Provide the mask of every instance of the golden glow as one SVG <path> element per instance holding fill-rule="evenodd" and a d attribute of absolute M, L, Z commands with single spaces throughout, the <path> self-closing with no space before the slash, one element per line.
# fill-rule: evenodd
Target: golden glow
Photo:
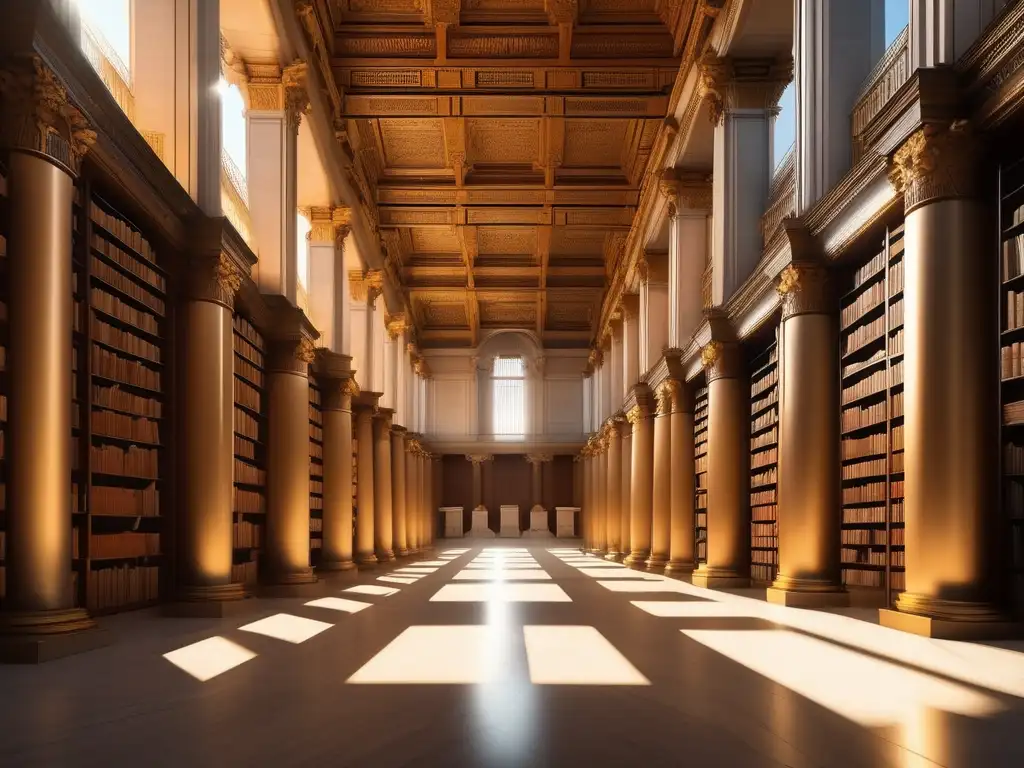
<path fill-rule="evenodd" d="M 598 579 L 597 583 L 609 590 L 615 592 L 644 592 L 675 593 L 686 592 L 681 587 L 681 583 L 667 580 L 629 580 L 607 581 Z"/>
<path fill-rule="evenodd" d="M 418 574 L 423 575 L 435 573 L 438 569 L 435 567 L 406 567 L 404 568 L 400 568 L 395 571 L 396 574 Z"/>
<path fill-rule="evenodd" d="M 538 569 L 525 570 L 505 569 L 465 569 L 454 576 L 455 581 L 470 580 L 519 581 L 545 581 L 552 579 L 545 571 Z"/>
<path fill-rule="evenodd" d="M 334 597 L 324 597 L 304 603 L 306 606 L 322 608 L 350 613 L 356 613 L 364 609 L 372 606 L 372 604 L 357 601 Z"/>
<path fill-rule="evenodd" d="M 162 655 L 166 660 L 198 680 L 204 682 L 232 669 L 249 660 L 256 657 L 255 653 L 232 641 L 219 636 L 214 636 Z"/>
<path fill-rule="evenodd" d="M 493 630 L 487 626 L 414 626 L 407 629 L 348 679 L 347 683 L 360 684 L 480 684 L 495 681 L 501 673 L 502 665 L 491 663 L 489 647 L 494 645 Z"/>
<path fill-rule="evenodd" d="M 433 560 L 431 561 L 422 561 L 415 564 L 418 566 L 444 566 L 450 563 L 446 560 Z"/>
<path fill-rule="evenodd" d="M 254 633 L 296 644 L 301 643 L 332 627 L 332 624 L 283 613 L 279 613 L 240 627 L 241 631 Z"/>
<path fill-rule="evenodd" d="M 557 584 L 527 584 L 498 582 L 483 584 L 453 584 L 444 586 L 431 598 L 431 602 L 572 602 L 571 598 Z"/>
<path fill-rule="evenodd" d="M 539 564 L 533 563 L 503 563 L 499 566 L 491 564 L 473 562 L 466 565 L 465 569 L 492 569 L 496 568 L 528 570 L 540 570 Z"/>
<path fill-rule="evenodd" d="M 389 587 L 385 587 L 369 584 L 358 585 L 342 590 L 345 592 L 359 594 L 365 594 L 379 596 L 389 596 L 398 593 L 398 589 Z"/>
<path fill-rule="evenodd" d="M 649 681 L 595 628 L 590 626 L 524 626 L 524 635 L 531 683 L 537 684 L 580 685 L 650 685 Z"/>
<path fill-rule="evenodd" d="M 418 577 L 412 576 L 407 577 L 389 576 L 382 576 L 377 578 L 377 581 L 402 584 L 406 585 L 415 583 L 418 579 Z"/>
<path fill-rule="evenodd" d="M 631 579 L 649 581 L 664 581 L 660 577 L 631 569 L 625 568 L 615 569 L 599 568 L 592 569 L 588 568 L 580 568 L 579 573 L 595 578 L 604 579 Z"/>
<path fill-rule="evenodd" d="M 631 601 L 632 605 L 654 616 L 660 617 L 683 618 L 710 617 L 732 617 L 751 616 L 735 605 L 706 601 L 689 601 L 685 602 L 671 601 Z"/>

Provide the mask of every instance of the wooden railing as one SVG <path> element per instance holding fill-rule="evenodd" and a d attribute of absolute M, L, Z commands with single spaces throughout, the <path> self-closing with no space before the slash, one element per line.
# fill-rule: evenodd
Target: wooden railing
<path fill-rule="evenodd" d="M 795 146 L 790 148 L 783 160 L 778 167 L 772 180 L 769 192 L 768 206 L 761 220 L 761 227 L 763 242 L 766 246 L 778 228 L 783 219 L 794 214 L 796 209 L 795 162 Z"/>
<path fill-rule="evenodd" d="M 865 149 L 862 138 L 862 134 L 871 122 L 883 109 L 893 96 L 908 79 L 910 74 L 909 27 L 903 30 L 876 65 L 867 79 L 855 104 L 852 113 L 853 154 L 855 163 L 863 154 Z"/>

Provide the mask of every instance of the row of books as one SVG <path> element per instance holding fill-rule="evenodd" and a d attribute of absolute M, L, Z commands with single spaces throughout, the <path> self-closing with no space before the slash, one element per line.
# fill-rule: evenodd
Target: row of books
<path fill-rule="evenodd" d="M 309 430 L 310 439 L 322 443 L 323 437 L 323 432 L 321 427 L 315 424 L 310 423 Z"/>
<path fill-rule="evenodd" d="M 323 460 L 323 447 L 322 442 L 310 442 L 310 455 L 311 459 Z"/>
<path fill-rule="evenodd" d="M 773 429 L 757 435 L 751 439 L 750 446 L 752 451 L 769 446 L 773 446 L 777 444 L 778 438 L 777 429 Z M 755 430 L 761 428 L 752 423 L 752 429 Z M 774 416 L 774 414 L 766 414 L 766 416 Z M 755 421 L 760 421 L 760 418 Z"/>
<path fill-rule="evenodd" d="M 845 356 L 853 353 L 882 337 L 885 332 L 885 317 L 879 317 L 871 322 L 858 326 L 844 336 L 841 353 Z"/>
<path fill-rule="evenodd" d="M 87 586 L 86 605 L 90 611 L 102 611 L 154 601 L 160 598 L 159 581 L 159 566 L 118 566 L 92 570 L 87 577 Z"/>
<path fill-rule="evenodd" d="M 891 498 L 904 498 L 904 480 L 896 480 L 891 482 Z"/>
<path fill-rule="evenodd" d="M 1018 401 L 1003 404 L 1003 419 L 1005 424 L 1024 423 L 1024 401 Z"/>
<path fill-rule="evenodd" d="M 902 355 L 904 352 L 904 331 L 901 327 L 893 333 L 890 338 L 888 344 L 888 351 L 890 356 Z M 901 363 L 894 363 L 894 368 L 898 365 Z M 899 382 L 893 382 L 898 383 L 902 381 L 902 377 L 900 377 Z"/>
<path fill-rule="evenodd" d="M 776 569 L 774 565 L 751 564 L 751 577 L 753 581 L 760 582 L 770 582 L 775 579 Z"/>
<path fill-rule="evenodd" d="M 768 506 L 757 506 L 752 508 L 751 513 L 751 520 L 756 523 L 761 522 L 770 523 L 774 523 L 777 517 L 777 506 L 772 505 Z"/>
<path fill-rule="evenodd" d="M 777 463 L 778 451 L 777 446 L 772 448 L 753 454 L 751 458 L 751 469 L 755 469 Z"/>
<path fill-rule="evenodd" d="M 707 511 L 703 512 L 697 512 L 695 515 L 695 527 L 700 528 L 706 528 L 707 524 Z"/>
<path fill-rule="evenodd" d="M 91 350 L 92 369 L 94 374 L 112 380 L 157 392 L 161 391 L 161 376 L 159 372 L 137 361 L 127 359 L 119 356 L 115 353 L 94 345 Z"/>
<path fill-rule="evenodd" d="M 135 489 L 106 486 L 93 486 L 90 492 L 91 507 L 94 514 L 135 517 L 151 517 L 160 515 L 159 492 L 154 483 L 143 489 Z"/>
<path fill-rule="evenodd" d="M 258 561 L 252 560 L 247 562 L 233 564 L 231 571 L 231 579 L 232 583 L 250 586 L 255 585 L 258 579 Z"/>
<path fill-rule="evenodd" d="M 239 434 L 252 440 L 259 440 L 260 434 L 258 421 L 246 411 L 235 406 L 234 411 L 234 431 Z"/>
<path fill-rule="evenodd" d="M 322 404 L 320 389 L 311 384 L 309 388 L 309 398 L 311 409 L 310 419 L 314 421 L 313 411 L 316 411 L 318 415 Z"/>
<path fill-rule="evenodd" d="M 889 550 L 887 554 L 886 550 L 877 550 L 842 547 L 841 552 L 841 561 L 843 565 L 863 565 L 884 566 L 888 563 L 896 567 L 903 567 L 905 560 L 905 550 Z"/>
<path fill-rule="evenodd" d="M 234 511 L 245 514 L 261 514 L 265 513 L 265 499 L 264 494 L 248 490 L 240 489 L 236 487 L 234 490 Z"/>
<path fill-rule="evenodd" d="M 234 373 L 246 380 L 246 382 L 261 389 L 265 387 L 265 382 L 263 369 L 257 367 L 247 360 L 237 357 L 236 356 L 234 369 Z"/>
<path fill-rule="evenodd" d="M 842 376 L 844 380 L 870 367 L 880 361 L 885 359 L 887 352 L 883 349 L 878 349 L 868 356 L 848 363 L 842 366 Z"/>
<path fill-rule="evenodd" d="M 883 546 L 887 544 L 887 531 L 883 528 L 859 528 L 855 529 L 843 529 L 841 532 L 841 543 L 845 545 L 862 545 Z"/>
<path fill-rule="evenodd" d="M 139 259 L 135 255 L 125 251 L 117 244 L 94 233 L 91 245 L 95 251 L 102 254 L 139 279 L 162 292 L 166 290 L 166 281 L 158 272 Z"/>
<path fill-rule="evenodd" d="M 887 453 L 887 435 L 883 434 L 873 434 L 858 438 L 844 438 L 841 442 L 841 452 L 842 460 L 853 460 L 870 456 Z"/>
<path fill-rule="evenodd" d="M 247 459 L 251 461 L 256 461 L 256 444 L 236 434 L 233 439 L 234 445 L 234 452 L 235 456 Z"/>
<path fill-rule="evenodd" d="M 904 432 L 904 425 L 895 425 L 892 429 L 892 434 L 893 450 L 895 451 L 902 450 L 904 446 L 904 442 L 903 438 Z"/>
<path fill-rule="evenodd" d="M 246 382 L 234 376 L 233 384 L 234 402 L 256 412 L 261 412 L 261 395 L 259 391 Z"/>
<path fill-rule="evenodd" d="M 708 458 L 706 454 L 700 456 L 695 459 L 695 473 L 699 474 L 707 472 L 708 468 Z"/>
<path fill-rule="evenodd" d="M 140 255 L 151 262 L 155 261 L 154 253 L 148 242 L 141 233 L 121 218 L 108 212 L 98 205 L 94 199 L 89 202 L 89 214 L 92 221 L 113 235 Z"/>
<path fill-rule="evenodd" d="M 121 321 L 134 326 L 145 332 L 154 335 L 159 335 L 159 325 L 156 316 L 147 312 L 128 305 L 115 296 L 99 288 L 90 289 L 90 301 L 93 308 L 116 318 Z"/>
<path fill-rule="evenodd" d="M 93 340 L 118 349 L 126 353 L 157 363 L 161 363 L 161 351 L 158 346 L 133 333 L 116 328 L 93 316 L 90 323 Z"/>
<path fill-rule="evenodd" d="M 777 481 L 777 468 L 773 467 L 765 471 L 754 474 L 751 477 L 751 487 L 753 488 L 775 484 Z"/>
<path fill-rule="evenodd" d="M 261 486 L 265 486 L 265 471 L 249 463 L 236 459 L 234 463 L 234 482 L 248 485 Z"/>
<path fill-rule="evenodd" d="M 159 422 L 140 417 L 135 417 L 112 411 L 102 411 L 92 410 L 90 417 L 91 427 L 94 435 L 118 438 L 122 439 L 155 444 L 160 442 L 159 431 Z"/>
<path fill-rule="evenodd" d="M 773 521 L 769 522 L 759 522 L 755 521 L 751 523 L 751 533 L 752 537 L 778 537 L 778 523 Z"/>
<path fill-rule="evenodd" d="M 842 500 L 843 504 L 851 504 L 867 502 L 880 501 L 884 502 L 886 497 L 885 495 L 886 487 L 884 482 L 875 482 L 857 486 L 847 487 L 842 488 Z"/>
<path fill-rule="evenodd" d="M 777 493 L 776 488 L 751 492 L 750 501 L 751 505 L 772 505 L 777 503 Z"/>
<path fill-rule="evenodd" d="M 233 524 L 233 548 L 261 548 L 263 539 L 263 526 L 258 524 L 246 521 L 238 521 Z"/>
<path fill-rule="evenodd" d="M 151 533 L 123 532 L 125 533 L 116 533 L 93 535 L 90 540 L 90 557 L 99 559 L 112 558 L 123 558 L 152 556 L 160 554 L 160 534 Z"/>
<path fill-rule="evenodd" d="M 886 252 L 884 251 L 875 255 L 871 260 L 861 267 L 856 270 L 854 274 L 854 288 L 859 287 L 872 278 L 886 265 Z"/>
<path fill-rule="evenodd" d="M 887 471 L 886 466 L 886 460 L 880 458 L 867 461 L 842 465 L 842 480 L 853 480 L 870 477 L 885 475 Z"/>
<path fill-rule="evenodd" d="M 778 553 L 777 548 L 765 547 L 760 549 L 755 549 L 751 551 L 751 563 L 761 565 L 778 565 Z"/>
<path fill-rule="evenodd" d="M 886 298 L 885 283 L 877 282 L 870 285 L 868 289 L 858 295 L 855 300 L 841 309 L 841 325 L 845 329 L 868 312 L 883 303 Z"/>
<path fill-rule="evenodd" d="M 769 370 L 764 376 L 752 383 L 751 394 L 752 400 L 767 390 L 777 385 L 779 377 L 778 368 L 776 367 Z"/>
<path fill-rule="evenodd" d="M 322 533 L 322 518 L 311 517 L 309 521 L 309 528 L 310 532 Z"/>
<path fill-rule="evenodd" d="M 778 402 L 778 391 L 776 387 L 770 391 L 766 396 L 752 403 L 751 408 L 752 412 L 756 412 L 775 404 Z"/>
<path fill-rule="evenodd" d="M 145 397 L 131 393 L 116 386 L 104 386 L 95 384 L 91 387 L 92 393 L 92 405 L 131 413 L 143 417 L 158 419 L 162 417 L 162 405 L 159 400 Z"/>
<path fill-rule="evenodd" d="M 904 287 L 904 262 L 901 260 L 889 268 L 889 286 L 890 296 L 902 291 Z"/>
<path fill-rule="evenodd" d="M 1020 342 L 1015 342 L 1009 345 L 1001 347 L 1001 379 L 1005 380 L 1019 377 L 1024 375 L 1024 364 L 1021 353 L 1024 343 Z"/>
<path fill-rule="evenodd" d="M 885 586 L 885 572 L 880 570 L 860 570 L 843 568 L 842 572 L 843 580 L 845 585 L 880 588 Z M 896 591 L 902 591 L 905 587 L 904 572 L 890 572 L 891 588 Z"/>
<path fill-rule="evenodd" d="M 135 281 L 129 278 L 94 255 L 90 261 L 90 267 L 94 278 L 108 285 L 151 310 L 161 318 L 165 313 L 165 305 L 163 300 Z"/>
<path fill-rule="evenodd" d="M 904 416 L 903 405 L 903 399 L 904 395 L 903 391 L 899 391 L 892 394 L 890 398 L 891 406 L 891 418 L 898 418 Z"/>
<path fill-rule="evenodd" d="M 234 332 L 240 336 L 247 342 L 254 347 L 256 351 L 262 353 L 265 348 L 265 343 L 262 334 L 242 315 L 234 314 L 232 323 Z"/>
<path fill-rule="evenodd" d="M 310 403 L 308 410 L 308 416 L 310 423 L 318 426 L 322 426 L 322 410 L 318 407 Z"/>
<path fill-rule="evenodd" d="M 891 305 L 888 310 L 889 320 L 889 326 L 890 330 L 894 330 L 904 324 L 904 302 L 902 298 L 900 298 Z"/>
<path fill-rule="evenodd" d="M 760 430 L 777 424 L 778 420 L 778 413 L 773 409 L 761 414 L 752 420 L 751 425 L 752 431 Z M 777 442 L 775 430 L 765 434 L 773 436 L 769 442 Z M 754 439 L 760 439 L 765 436 L 759 436 Z"/>
<path fill-rule="evenodd" d="M 859 429 L 884 423 L 887 417 L 885 402 L 878 402 L 867 405 L 857 405 L 843 410 L 841 416 L 841 427 L 844 432 Z"/>
<path fill-rule="evenodd" d="M 844 406 L 858 399 L 886 390 L 886 374 L 885 370 L 879 370 L 847 387 L 843 389 L 842 396 L 842 402 Z"/>
<path fill-rule="evenodd" d="M 109 445 L 91 447 L 90 458 L 92 471 L 128 477 L 149 478 L 156 478 L 158 474 L 158 462 L 159 456 L 157 450 L 130 446 L 125 448 Z"/>
<path fill-rule="evenodd" d="M 262 350 L 256 347 L 245 339 L 245 337 L 238 333 L 233 333 L 233 348 L 236 355 L 236 364 L 241 361 L 246 363 L 260 370 L 264 370 L 264 356 Z"/>

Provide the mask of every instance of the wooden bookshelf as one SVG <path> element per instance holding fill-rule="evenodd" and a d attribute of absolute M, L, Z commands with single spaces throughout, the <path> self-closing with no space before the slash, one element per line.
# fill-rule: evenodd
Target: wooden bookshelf
<path fill-rule="evenodd" d="M 695 479 L 695 557 L 697 563 L 704 563 L 707 559 L 707 500 L 708 396 L 707 386 L 702 386 L 697 390 L 695 398 L 694 431 Z"/>
<path fill-rule="evenodd" d="M 904 589 L 903 466 L 903 225 L 887 231 L 880 250 L 852 272 L 840 305 L 842 518 L 841 535 L 842 574 L 845 585 L 883 590 L 885 602 L 890 605 Z"/>
<path fill-rule="evenodd" d="M 1002 431 L 1001 440 L 1002 499 L 1003 527 L 1007 544 L 1004 554 L 1009 570 L 1009 597 L 1016 615 L 1024 616 L 1024 157 L 1000 168 L 999 178 L 1000 286 L 1000 399 Z"/>
<path fill-rule="evenodd" d="M 755 583 L 772 583 L 777 575 L 778 557 L 777 489 L 778 456 L 779 386 L 778 346 L 777 337 L 751 361 L 751 423 L 750 456 L 751 554 L 751 578 Z"/>
<path fill-rule="evenodd" d="M 323 422 L 320 390 L 311 377 L 309 387 L 309 432 L 310 454 L 310 487 L 309 491 L 310 507 L 310 546 L 311 564 L 315 566 L 319 564 L 322 551 L 323 489 Z"/>
<path fill-rule="evenodd" d="M 159 256 L 138 227 L 85 180 L 76 194 L 74 247 L 76 326 L 73 420 L 77 430 L 76 466 L 84 468 L 84 494 L 73 488 L 73 500 L 79 541 L 74 558 L 81 563 L 80 598 L 92 613 L 105 613 L 148 605 L 159 599 L 163 558 L 162 535 L 165 519 L 160 497 L 168 463 L 164 448 L 168 318 L 166 314 L 167 277 Z M 80 412 L 89 414 L 87 419 L 77 418 Z"/>
<path fill-rule="evenodd" d="M 257 583 L 259 553 L 262 549 L 266 503 L 266 442 L 265 359 L 266 347 L 263 337 L 245 317 L 236 313 L 233 318 L 234 376 L 234 505 L 232 582 L 251 587 Z"/>

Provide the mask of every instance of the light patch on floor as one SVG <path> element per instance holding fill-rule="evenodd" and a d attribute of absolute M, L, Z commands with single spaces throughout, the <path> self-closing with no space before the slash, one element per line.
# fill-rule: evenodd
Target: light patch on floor
<path fill-rule="evenodd" d="M 557 584 L 532 584 L 499 582 L 482 584 L 453 584 L 442 587 L 430 600 L 434 602 L 572 602 L 571 598 Z"/>
<path fill-rule="evenodd" d="M 214 636 L 164 654 L 165 659 L 199 681 L 204 682 L 228 671 L 255 657 L 255 653 L 232 641 L 219 636 Z"/>
<path fill-rule="evenodd" d="M 630 570 L 625 566 L 613 562 L 591 561 L 586 561 L 577 563 L 568 563 L 566 564 L 578 569 L 593 569 L 616 570 Z"/>
<path fill-rule="evenodd" d="M 406 585 L 416 583 L 417 578 L 413 577 L 383 576 L 377 578 L 377 581 L 402 584 Z"/>
<path fill-rule="evenodd" d="M 698 617 L 750 617 L 754 614 L 744 610 L 742 606 L 734 603 L 725 603 L 705 601 L 688 601 L 684 602 L 670 601 L 631 601 L 632 605 L 654 616 L 675 618 Z"/>
<path fill-rule="evenodd" d="M 495 643 L 494 630 L 486 626 L 414 626 L 408 628 L 348 679 L 347 683 L 362 684 L 481 684 L 496 681 L 501 671 L 500 665 L 495 664 L 491 647 Z"/>
<path fill-rule="evenodd" d="M 508 569 L 531 570 L 540 569 L 540 565 L 536 563 L 502 563 L 501 565 L 482 563 L 472 562 L 464 566 L 468 569 L 484 569 L 503 568 Z"/>
<path fill-rule="evenodd" d="M 446 555 L 460 555 L 470 551 L 468 548 L 463 548 L 459 549 L 452 549 L 443 551 L 441 554 Z"/>
<path fill-rule="evenodd" d="M 379 586 L 379 585 L 366 584 L 364 585 L 358 585 L 347 588 L 342 591 L 351 593 L 381 596 L 389 596 L 400 592 L 395 588 Z"/>
<path fill-rule="evenodd" d="M 295 644 L 304 642 L 335 625 L 329 623 L 283 613 L 279 613 L 240 627 L 239 630 L 266 636 Z"/>
<path fill-rule="evenodd" d="M 649 581 L 663 581 L 662 577 L 626 568 L 620 569 L 594 568 L 581 568 L 577 570 L 582 574 L 593 578 L 606 579 L 629 579 Z"/>
<path fill-rule="evenodd" d="M 466 569 L 453 576 L 455 581 L 470 580 L 520 581 L 549 581 L 552 577 L 542 570 L 482 569 Z"/>
<path fill-rule="evenodd" d="M 535 684 L 562 685 L 650 685 L 649 681 L 595 628 L 590 626 L 524 626 L 524 636 L 531 682 Z"/>
<path fill-rule="evenodd" d="M 342 612 L 355 613 L 372 606 L 372 604 L 342 598 L 332 597 L 324 597 L 304 603 L 306 606 L 323 608 Z"/>
<path fill-rule="evenodd" d="M 446 560 L 432 560 L 430 561 L 425 561 L 417 562 L 416 565 L 420 567 L 425 566 L 445 566 L 450 562 Z"/>
<path fill-rule="evenodd" d="M 648 592 L 671 593 L 682 593 L 687 591 L 680 587 L 680 582 L 665 580 L 650 581 L 646 580 L 604 580 L 598 579 L 597 583 L 609 590 L 615 592 Z"/>
<path fill-rule="evenodd" d="M 434 567 L 404 567 L 396 570 L 395 573 L 402 574 L 421 574 L 423 575 L 435 573 L 439 568 Z"/>

